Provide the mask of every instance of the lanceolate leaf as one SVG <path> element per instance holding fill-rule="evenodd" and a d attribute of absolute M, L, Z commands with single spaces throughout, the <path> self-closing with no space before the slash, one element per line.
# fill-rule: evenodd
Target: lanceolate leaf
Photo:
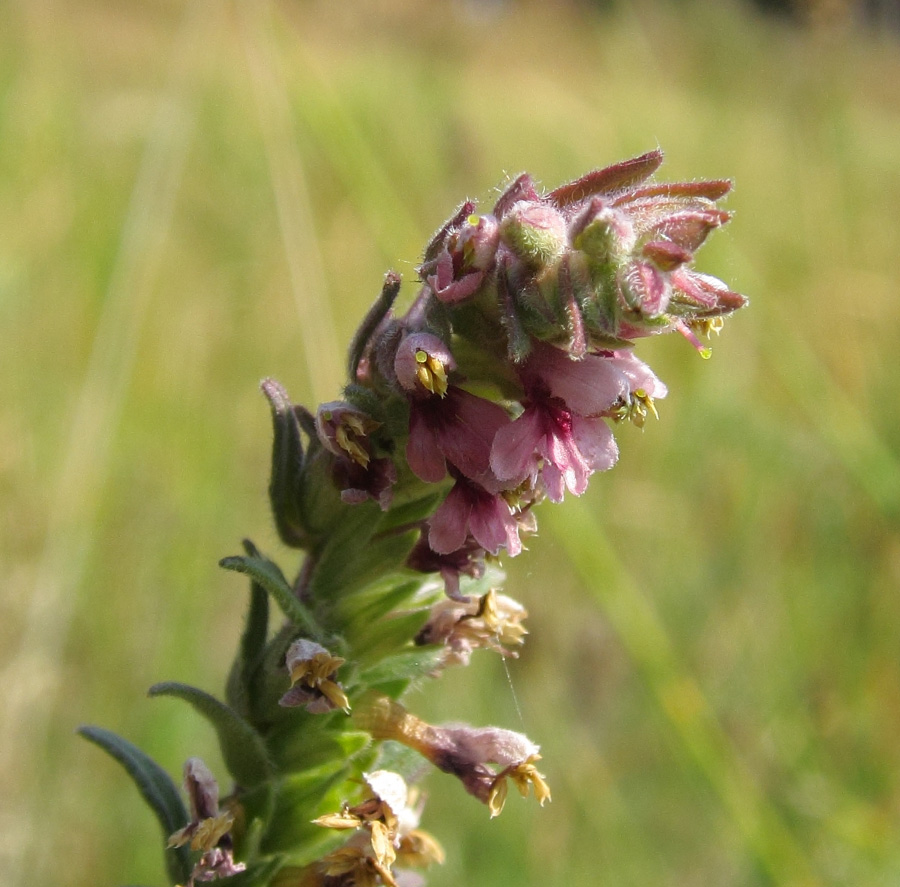
<path fill-rule="evenodd" d="M 423 677 L 435 671 L 446 653 L 444 647 L 420 648 L 410 651 L 405 651 L 396 655 L 388 656 L 372 667 L 367 669 L 360 674 L 358 680 L 359 685 L 369 688 L 376 688 L 385 683 L 393 683 L 399 680 L 412 680 Z"/>
<path fill-rule="evenodd" d="M 322 767 L 288 776 L 278 783 L 274 814 L 262 842 L 262 852 L 289 852 L 294 862 L 304 858 L 311 860 L 322 854 L 336 839 L 335 833 L 310 822 L 313 817 L 332 809 L 339 809 L 341 802 L 345 800 L 347 769 L 339 763 L 336 768 L 333 760 Z M 346 835 L 337 837 L 337 842 L 342 843 L 346 839 Z"/>
<path fill-rule="evenodd" d="M 164 840 L 187 824 L 189 817 L 176 785 L 167 773 L 151 758 L 136 746 L 109 730 L 92 726 L 81 726 L 78 730 L 79 734 L 104 750 L 121 764 L 131 777 L 143 797 L 155 814 L 163 832 Z M 191 865 L 188 847 L 165 848 L 165 856 L 168 875 L 172 883 L 185 883 L 190 876 Z"/>
<path fill-rule="evenodd" d="M 357 632 L 368 632 L 372 623 L 405 603 L 423 587 L 422 577 L 410 578 L 394 573 L 387 576 L 384 580 L 369 586 L 347 599 L 340 602 L 336 609 L 337 617 L 346 625 L 345 635 L 351 645 Z"/>
<path fill-rule="evenodd" d="M 286 392 L 280 384 L 271 379 L 263 381 L 261 388 L 271 405 L 273 424 L 273 444 L 269 495 L 278 532 L 285 544 L 294 547 L 302 547 L 309 541 L 299 508 L 300 497 L 299 492 L 304 453 L 299 422 Z"/>
<path fill-rule="evenodd" d="M 238 784 L 244 787 L 252 787 L 262 782 L 271 775 L 271 767 L 263 740 L 253 728 L 231 708 L 209 694 L 191 686 L 174 682 L 158 683 L 149 689 L 149 696 L 172 696 L 185 700 L 210 722 L 216 731 L 226 766 Z"/>
<path fill-rule="evenodd" d="M 230 705 L 242 714 L 252 720 L 256 703 L 259 701 L 262 685 L 260 668 L 265 655 L 269 615 L 268 596 L 264 588 L 257 581 L 251 581 L 249 606 L 239 649 L 229 676 L 226 697 Z M 250 540 L 244 540 L 244 546 L 249 556 L 260 557 L 259 552 Z"/>
<path fill-rule="evenodd" d="M 354 655 L 360 661 L 367 664 L 376 662 L 386 656 L 392 655 L 414 638 L 424 622 L 424 615 L 420 612 L 409 612 L 392 615 L 379 621 L 377 630 L 373 630 L 364 638 L 359 639 L 354 648 Z"/>
<path fill-rule="evenodd" d="M 313 638 L 322 637 L 322 632 L 311 613 L 294 595 L 283 574 L 276 564 L 266 558 L 259 556 L 232 556 L 220 560 L 220 566 L 225 569 L 246 574 L 272 595 L 286 616 Z"/>

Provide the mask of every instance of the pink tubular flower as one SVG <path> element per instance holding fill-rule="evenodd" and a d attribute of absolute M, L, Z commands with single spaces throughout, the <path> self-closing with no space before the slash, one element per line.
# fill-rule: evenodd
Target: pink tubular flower
<path fill-rule="evenodd" d="M 490 460 L 491 446 L 497 432 L 511 422 L 505 410 L 496 404 L 451 385 L 443 399 L 411 400 L 410 405 L 410 425 L 406 453 L 409 466 L 420 479 L 432 483 L 441 481 L 446 475 L 446 467 L 449 462 L 470 479 L 491 485 L 494 480 L 490 473 Z"/>
<path fill-rule="evenodd" d="M 438 258 L 435 268 L 435 272 L 426 278 L 427 283 L 440 301 L 453 304 L 464 300 L 473 295 L 481 285 L 485 276 L 484 271 L 461 272 L 460 276 L 456 276 L 453 257 L 449 251 L 444 249 Z"/>
<path fill-rule="evenodd" d="M 402 388 L 409 393 L 410 421 L 406 451 L 407 461 L 413 473 L 426 482 L 437 483 L 445 478 L 449 462 L 470 479 L 489 485 L 497 482 L 490 474 L 490 448 L 497 430 L 510 422 L 507 412 L 498 405 L 449 384 L 448 375 L 456 365 L 448 348 L 437 336 L 421 332 L 406 336 L 397 349 L 393 365 L 397 380 Z"/>
<path fill-rule="evenodd" d="M 629 378 L 608 356 L 589 355 L 579 361 L 572 360 L 562 351 L 541 343 L 535 343 L 534 351 L 520 371 L 527 394 L 524 412 L 511 425 L 498 430 L 492 447 L 491 468 L 500 480 L 515 486 L 529 478 L 540 478 L 550 499 L 555 502 L 561 501 L 566 488 L 575 495 L 581 495 L 586 489 L 589 477 L 594 471 L 609 469 L 617 460 L 618 450 L 610 429 L 599 415 L 629 394 Z"/>
<path fill-rule="evenodd" d="M 586 490 L 589 476 L 595 471 L 611 469 L 618 458 L 618 449 L 611 431 L 602 418 L 580 416 L 568 410 L 555 398 L 532 400 L 521 417 L 510 428 L 498 433 L 492 452 L 492 468 L 501 479 L 520 483 L 529 477 L 536 479 L 539 475 L 550 501 L 561 502 L 566 488 L 575 495 L 580 495 Z"/>
<path fill-rule="evenodd" d="M 606 354 L 590 354 L 581 359 L 574 359 L 560 349 L 541 342 L 534 342 L 531 354 L 521 369 L 520 374 L 527 392 L 543 389 L 551 396 L 562 400 L 568 409 L 582 416 L 598 416 L 628 392 L 628 383 L 618 368 L 611 364 Z"/>
<path fill-rule="evenodd" d="M 412 396 L 418 398 L 427 398 L 433 395 L 443 398 L 446 394 L 447 390 L 449 372 L 456 368 L 456 363 L 447 345 L 438 337 L 429 333 L 419 332 L 406 335 L 397 347 L 394 359 L 394 372 L 401 387 Z"/>
<path fill-rule="evenodd" d="M 479 485 L 459 475 L 454 486 L 431 520 L 428 541 L 435 553 L 447 555 L 463 547 L 470 535 L 485 551 L 495 554 L 504 546 L 512 557 L 521 552 L 522 546 L 519 536 L 519 524 L 503 496 L 489 492 Z"/>

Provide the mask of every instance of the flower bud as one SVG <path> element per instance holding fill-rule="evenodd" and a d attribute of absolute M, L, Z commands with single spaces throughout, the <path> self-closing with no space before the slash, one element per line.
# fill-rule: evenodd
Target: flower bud
<path fill-rule="evenodd" d="M 671 291 L 665 276 L 659 269 L 649 262 L 635 262 L 626 268 L 620 279 L 621 291 L 627 307 L 648 318 L 654 318 L 664 313 L 668 305 Z"/>
<path fill-rule="evenodd" d="M 576 249 L 584 252 L 593 262 L 616 264 L 632 250 L 636 240 L 634 228 L 627 216 L 600 197 L 593 197 L 574 218 L 570 230 L 573 244 Z"/>
<path fill-rule="evenodd" d="M 503 242 L 528 268 L 541 269 L 553 264 L 560 258 L 568 244 L 567 226 L 564 216 L 557 210 L 545 204 L 534 202 L 521 201 L 512 207 L 500 224 L 500 236 Z"/>

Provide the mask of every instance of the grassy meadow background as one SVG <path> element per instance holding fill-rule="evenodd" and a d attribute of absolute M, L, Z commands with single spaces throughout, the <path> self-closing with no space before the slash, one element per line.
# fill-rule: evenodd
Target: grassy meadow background
<path fill-rule="evenodd" d="M 701 251 L 698 265 L 751 296 L 752 307 L 729 322 L 707 363 L 677 336 L 638 348 L 671 387 L 658 424 L 620 430 L 621 462 L 582 498 L 540 514 L 541 534 L 509 569 L 509 588 L 531 611 L 529 644 L 508 671 L 489 655 L 418 690 L 409 703 L 422 716 L 523 728 L 543 749 L 554 802 L 543 810 L 514 798 L 495 822 L 447 776 L 431 775 L 425 825 L 445 843 L 449 862 L 429 876 L 431 887 L 896 886 L 900 869 L 900 40 L 827 23 L 799 28 L 730 2 L 619 2 L 602 12 L 574 4 L 376 0 L 152 0 L 4 0 L 0 12 L 0 873 L 12 885 L 162 884 L 158 826 L 120 769 L 72 733 L 82 721 L 110 727 L 146 748 L 174 774 L 196 753 L 220 771 L 211 730 L 177 702 L 144 698 L 150 683 L 174 678 L 219 691 L 240 629 L 245 583 L 215 566 L 246 535 L 292 570 L 296 556 L 280 547 L 266 508 L 269 413 L 256 384 L 270 374 L 308 405 L 338 395 L 344 346 L 391 266 L 411 281 L 424 241 L 465 195 L 490 200 L 504 176 L 527 169 L 548 186 L 659 145 L 667 152 L 665 178 L 734 177 L 733 222 Z"/>

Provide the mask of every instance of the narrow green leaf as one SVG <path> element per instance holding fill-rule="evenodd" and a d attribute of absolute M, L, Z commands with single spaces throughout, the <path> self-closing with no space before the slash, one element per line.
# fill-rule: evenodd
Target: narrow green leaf
<path fill-rule="evenodd" d="M 356 659 L 365 663 L 373 664 L 385 657 L 397 653 L 414 638 L 424 622 L 425 616 L 422 612 L 413 612 L 393 614 L 379 621 L 377 627 L 372 627 L 365 637 L 360 639 L 353 652 Z"/>
<path fill-rule="evenodd" d="M 151 757 L 134 745 L 111 731 L 93 726 L 80 726 L 77 732 L 86 739 L 100 747 L 121 764 L 132 779 L 144 799 L 153 811 L 162 829 L 164 840 L 188 823 L 189 817 L 176 785 L 168 774 Z M 192 868 L 187 846 L 178 848 L 166 848 L 164 852 L 168 875 L 171 883 L 184 883 L 189 879 Z"/>
<path fill-rule="evenodd" d="M 310 714 L 301 709 L 286 710 L 286 716 L 274 724 L 267 735 L 267 741 L 279 773 L 301 771 L 333 761 L 345 761 L 370 744 L 371 738 L 368 734 L 351 728 L 346 715 L 341 712 L 334 712 L 330 714 Z"/>
<path fill-rule="evenodd" d="M 311 821 L 317 816 L 329 811 L 338 810 L 342 802 L 346 800 L 348 768 L 342 764 L 338 767 L 332 762 L 315 769 L 291 775 L 279 781 L 276 795 L 275 810 L 262 843 L 263 852 L 290 852 L 292 862 L 301 857 L 313 859 L 320 855 L 328 845 L 334 843 L 336 836 L 334 832 L 316 825 Z M 337 840 L 340 844 L 347 838 L 344 834 Z"/>
<path fill-rule="evenodd" d="M 427 579 L 420 575 L 412 579 L 396 573 L 364 588 L 358 593 L 339 603 L 335 610 L 335 621 L 344 626 L 343 632 L 352 646 L 355 633 L 359 631 L 369 632 L 372 623 L 405 603 L 420 590 Z"/>
<path fill-rule="evenodd" d="M 375 688 L 382 684 L 404 680 L 408 681 L 423 677 L 433 672 L 444 656 L 444 647 L 419 647 L 412 650 L 406 650 L 395 655 L 387 656 L 375 665 L 361 672 L 354 683 L 367 688 Z"/>
<path fill-rule="evenodd" d="M 333 601 L 349 589 L 348 583 L 371 542 L 381 517 L 380 509 L 372 502 L 366 502 L 351 508 L 344 508 L 340 521 L 329 531 L 324 542 L 316 552 L 314 566 L 305 590 L 311 599 Z"/>
<path fill-rule="evenodd" d="M 233 709 L 211 695 L 191 686 L 175 682 L 166 682 L 154 685 L 149 691 L 149 696 L 173 696 L 187 702 L 210 722 L 216 731 L 226 766 L 238 784 L 244 787 L 252 787 L 266 780 L 271 774 L 271 766 L 262 737 Z"/>
<path fill-rule="evenodd" d="M 311 613 L 294 595 L 280 568 L 273 562 L 262 556 L 233 556 L 222 559 L 219 564 L 222 568 L 248 575 L 272 596 L 289 619 L 315 639 L 322 637 L 322 631 Z"/>
<path fill-rule="evenodd" d="M 308 535 L 299 509 L 300 495 L 299 488 L 304 456 L 300 425 L 287 393 L 281 385 L 272 379 L 265 379 L 260 387 L 270 403 L 273 423 L 273 439 L 269 495 L 276 526 L 283 542 L 290 547 L 304 547 L 308 542 Z"/>
<path fill-rule="evenodd" d="M 383 518 L 379 525 L 379 532 L 383 532 L 424 520 L 432 515 L 447 492 L 443 489 L 437 493 L 430 493 L 420 498 L 398 505 L 393 506 Z"/>
<path fill-rule="evenodd" d="M 252 722 L 261 689 L 260 667 L 265 655 L 265 648 L 268 632 L 268 621 L 269 615 L 268 596 L 264 588 L 257 581 L 251 581 L 249 605 L 239 649 L 230 672 L 226 690 L 226 698 L 229 704 Z M 250 540 L 244 540 L 244 546 L 249 556 L 260 557 L 259 552 Z"/>

